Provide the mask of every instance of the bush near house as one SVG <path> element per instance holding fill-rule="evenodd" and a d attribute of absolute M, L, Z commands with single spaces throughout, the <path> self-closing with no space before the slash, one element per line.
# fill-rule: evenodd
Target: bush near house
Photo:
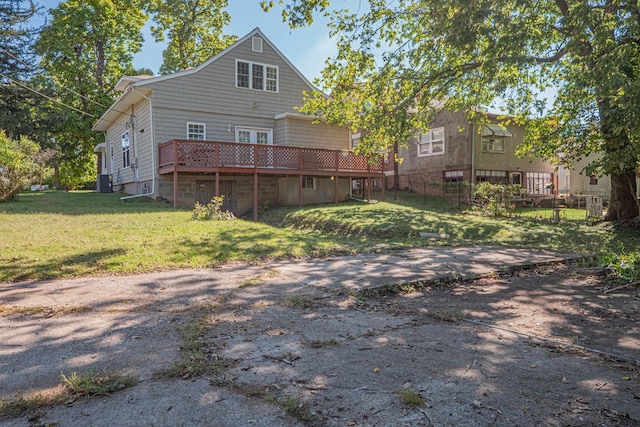
<path fill-rule="evenodd" d="M 38 173 L 40 169 L 38 162 L 39 146 L 35 143 L 23 137 L 19 140 L 15 140 L 8 137 L 4 131 L 0 129 L 0 202 L 2 202 L 15 199 L 19 192 L 29 185 L 31 181 Z"/>
<path fill-rule="evenodd" d="M 474 193 L 476 201 L 481 211 L 496 217 L 514 214 L 516 206 L 513 200 L 521 197 L 524 192 L 524 188 L 519 185 L 512 185 L 494 184 L 487 182 L 482 182 L 476 186 Z"/>

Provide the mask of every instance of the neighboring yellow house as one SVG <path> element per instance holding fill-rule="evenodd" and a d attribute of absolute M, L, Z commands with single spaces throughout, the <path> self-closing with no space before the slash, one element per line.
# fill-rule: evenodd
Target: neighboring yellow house
<path fill-rule="evenodd" d="M 554 184 L 554 188 L 558 189 L 556 167 L 541 159 L 530 157 L 519 158 L 515 153 L 516 147 L 524 141 L 525 129 L 521 126 L 501 122 L 496 114 L 487 114 L 490 122 L 486 124 L 471 124 L 464 113 L 443 111 L 436 116 L 429 130 L 408 141 L 406 148 L 400 149 L 398 154 L 403 160 L 398 166 L 398 180 L 399 188 L 421 193 L 440 194 L 455 191 L 456 187 L 453 183 L 468 182 L 470 188 L 481 182 L 486 181 L 499 184 L 520 184 L 526 189 L 528 196 L 535 198 L 550 197 L 556 190 L 549 189 L 549 184 Z M 392 188 L 395 180 L 392 163 L 388 162 L 386 168 L 387 188 Z"/>

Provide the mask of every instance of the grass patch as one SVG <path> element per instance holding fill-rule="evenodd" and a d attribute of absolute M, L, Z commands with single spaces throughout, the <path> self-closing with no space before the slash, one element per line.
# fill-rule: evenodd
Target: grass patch
<path fill-rule="evenodd" d="M 295 397 L 289 397 L 281 401 L 278 402 L 284 409 L 286 414 L 290 416 L 294 417 L 301 421 L 308 423 L 313 422 L 318 420 L 313 416 L 306 406 L 299 402 Z"/>
<path fill-rule="evenodd" d="M 206 222 L 192 220 L 190 210 L 175 210 L 166 204 L 135 199 L 124 202 L 119 199 L 120 195 L 88 192 L 53 192 L 22 194 L 17 202 L 0 203 L 0 281 L 38 280 L 106 274 L 130 274 L 187 267 L 208 268 L 231 262 L 261 262 L 275 259 L 331 256 L 430 245 L 462 246 L 469 245 L 487 245 L 598 254 L 617 253 L 622 246 L 627 253 L 640 252 L 637 226 L 585 221 L 584 210 L 562 208 L 560 224 L 551 224 L 551 209 L 519 209 L 513 218 L 488 218 L 452 208 L 446 199 L 399 193 L 397 202 L 365 203 L 354 202 L 305 208 L 273 208 L 261 213 L 261 223 L 246 220 Z M 436 234 L 443 238 L 422 238 L 419 233 Z M 242 284 L 249 287 L 257 284 L 267 276 Z M 394 194 L 388 193 L 387 197 L 390 201 Z"/>
<path fill-rule="evenodd" d="M 92 308 L 85 306 L 8 306 L 0 305 L 0 315 L 5 316 L 36 316 L 38 315 L 46 317 L 54 317 L 77 314 L 81 314 L 90 311 Z"/>
<path fill-rule="evenodd" d="M 79 398 L 108 395 L 134 385 L 138 383 L 138 379 L 130 375 L 126 375 L 118 372 L 104 372 L 90 371 L 82 375 L 74 371 L 68 375 L 61 374 L 61 385 L 47 390 L 30 393 L 19 393 L 11 399 L 0 399 L 0 416 L 17 417 L 46 406 L 72 402 Z"/>
<path fill-rule="evenodd" d="M 217 375 L 224 369 L 229 366 L 230 362 L 225 360 L 212 358 L 208 350 L 204 337 L 205 330 L 211 325 L 209 310 L 205 309 L 203 313 L 198 316 L 193 320 L 181 326 L 179 331 L 181 335 L 182 339 L 180 346 L 180 357 L 166 369 L 156 374 L 157 377 L 168 378 L 179 378 L 188 379 L 194 377 L 206 375 Z"/>
<path fill-rule="evenodd" d="M 410 388 L 405 388 L 407 389 L 399 390 L 398 394 L 403 402 L 408 405 L 413 407 L 424 406 L 424 399 L 421 395 Z"/>

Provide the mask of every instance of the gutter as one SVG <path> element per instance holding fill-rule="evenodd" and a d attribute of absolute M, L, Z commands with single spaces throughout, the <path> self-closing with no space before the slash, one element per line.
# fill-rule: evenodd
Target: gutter
<path fill-rule="evenodd" d="M 471 125 L 470 123 L 472 135 L 471 140 L 471 166 L 470 189 L 470 202 L 472 203 L 474 202 L 475 180 L 475 156 L 476 134 L 477 132 L 476 125 L 472 123 Z"/>
<path fill-rule="evenodd" d="M 152 183 L 151 190 L 147 193 L 121 197 L 120 200 L 125 200 L 142 197 L 147 197 L 155 194 L 155 190 L 156 174 L 157 170 L 156 165 L 155 143 L 153 121 L 153 108 L 152 101 L 150 98 L 138 91 L 137 91 L 135 86 L 131 86 L 131 90 L 149 102 L 149 107 L 150 109 L 149 114 L 151 133 L 150 140 L 151 138 L 152 172 Z"/>

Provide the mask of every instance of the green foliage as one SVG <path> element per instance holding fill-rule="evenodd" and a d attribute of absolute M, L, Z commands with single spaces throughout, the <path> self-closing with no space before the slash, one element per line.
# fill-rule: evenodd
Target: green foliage
<path fill-rule="evenodd" d="M 38 163 L 39 146 L 31 141 L 23 137 L 19 140 L 15 140 L 8 138 L 3 130 L 0 130 L 0 202 L 12 200 L 37 176 L 42 167 Z"/>
<path fill-rule="evenodd" d="M 407 389 L 400 390 L 398 393 L 404 403 L 410 406 L 414 407 L 423 406 L 424 404 L 424 399 L 421 395 L 410 388 L 405 388 Z"/>
<path fill-rule="evenodd" d="M 363 153 L 375 153 L 382 149 L 390 150 L 395 142 L 403 143 L 417 132 L 427 129 L 435 113 L 442 109 L 467 112 L 473 122 L 488 120 L 482 111 L 499 99 L 504 99 L 511 120 L 527 126 L 528 134 L 523 152 L 558 161 L 561 152 L 564 160 L 594 152 L 602 155 L 590 168 L 611 174 L 613 184 L 608 219 L 627 219 L 639 216 L 633 177 L 640 158 L 640 44 L 633 42 L 640 32 L 636 2 L 608 2 L 605 7 L 596 2 L 555 2 L 478 0 L 466 5 L 450 0 L 420 0 L 372 1 L 355 12 L 347 9 L 330 9 L 330 0 L 286 0 L 283 17 L 293 27 L 311 24 L 316 12 L 330 15 L 331 36 L 337 41 L 337 55 L 327 60 L 319 86 L 332 93 L 330 98 L 318 93 L 309 94 L 301 111 L 319 115 L 331 122 L 363 131 L 357 149 Z M 542 94 L 549 88 L 558 88 L 558 97 L 547 105 Z M 261 2 L 267 10 L 275 2 Z"/>
<path fill-rule="evenodd" d="M 223 211 L 222 208 L 224 201 L 224 195 L 219 196 L 214 196 L 208 204 L 203 205 L 196 201 L 192 211 L 192 219 L 202 221 L 209 220 L 235 220 L 236 218 L 232 212 L 228 211 Z"/>
<path fill-rule="evenodd" d="M 600 257 L 600 264 L 609 270 L 611 275 L 615 281 L 622 283 L 631 283 L 640 281 L 640 250 L 636 250 L 627 252 L 624 249 L 623 245 L 618 252 L 609 251 Z"/>
<path fill-rule="evenodd" d="M 157 43 L 168 39 L 167 47 L 163 52 L 163 63 L 160 70 L 160 74 L 167 74 L 197 66 L 209 59 L 235 42 L 237 37 L 222 34 L 224 27 L 229 24 L 231 17 L 224 9 L 228 6 L 228 0 L 152 0 L 149 4 L 148 8 L 156 25 L 150 28 Z"/>
<path fill-rule="evenodd" d="M 40 65 L 49 77 L 40 83 L 66 106 L 55 104 L 51 107 L 58 119 L 52 125 L 52 137 L 42 144 L 57 151 L 55 162 L 56 179 L 60 185 L 75 187 L 81 182 L 95 178 L 95 156 L 92 149 L 103 140 L 103 135 L 91 130 L 93 123 L 102 115 L 115 99 L 115 84 L 124 75 L 131 74 L 134 70 L 132 63 L 134 54 L 140 51 L 143 41 L 141 32 L 147 17 L 135 0 L 63 0 L 55 8 L 50 10 L 51 19 L 42 29 L 35 50 L 41 57 Z"/>
<path fill-rule="evenodd" d="M 514 214 L 516 206 L 512 199 L 521 197 L 525 191 L 521 185 L 510 185 L 494 184 L 487 182 L 482 182 L 475 187 L 474 193 L 475 199 L 479 206 L 482 212 L 487 213 L 496 217 L 502 216 Z"/>

